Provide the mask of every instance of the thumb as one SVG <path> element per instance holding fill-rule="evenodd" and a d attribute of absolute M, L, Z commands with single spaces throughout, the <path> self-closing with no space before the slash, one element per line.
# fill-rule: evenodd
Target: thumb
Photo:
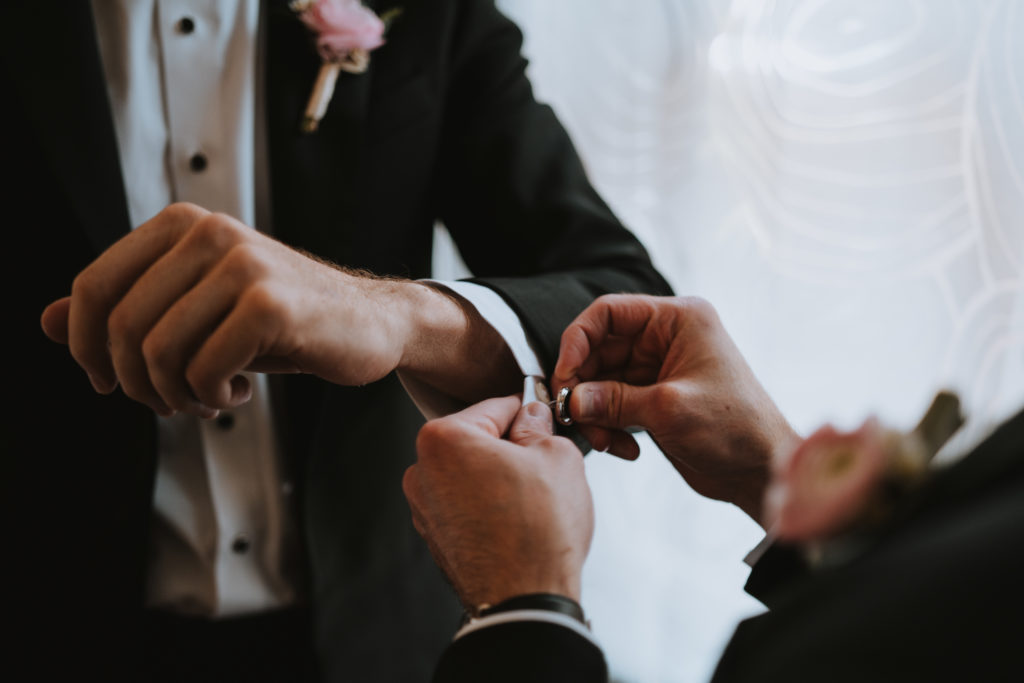
<path fill-rule="evenodd" d="M 639 387 L 615 381 L 600 381 L 579 383 L 572 391 L 570 398 L 569 412 L 574 421 L 583 424 L 619 429 L 634 427 L 647 428 L 646 422 L 651 409 L 647 397 L 650 387 Z"/>
<path fill-rule="evenodd" d="M 53 341 L 64 344 L 68 344 L 68 319 L 71 301 L 70 297 L 63 297 L 48 305 L 42 314 L 40 322 L 44 332 Z"/>
<path fill-rule="evenodd" d="M 550 408 L 545 404 L 533 401 L 522 407 L 510 428 L 508 436 L 508 440 L 519 445 L 528 446 L 538 440 L 551 436 L 553 432 L 553 416 Z"/>

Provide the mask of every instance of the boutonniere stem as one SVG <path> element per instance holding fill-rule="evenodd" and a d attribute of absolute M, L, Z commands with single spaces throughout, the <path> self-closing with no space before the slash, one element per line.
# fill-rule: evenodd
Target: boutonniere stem
<path fill-rule="evenodd" d="M 326 112 L 327 107 L 332 97 L 337 78 L 341 69 L 339 64 L 327 62 L 323 64 L 319 71 L 312 93 L 306 107 L 301 126 L 302 132 L 311 133 L 316 131 L 320 121 Z"/>

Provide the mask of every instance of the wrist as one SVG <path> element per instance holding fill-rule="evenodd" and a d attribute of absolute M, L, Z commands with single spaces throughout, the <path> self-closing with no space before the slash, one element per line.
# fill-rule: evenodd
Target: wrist
<path fill-rule="evenodd" d="M 755 476 L 751 477 L 751 484 L 746 490 L 744 495 L 738 496 L 734 503 L 767 532 L 767 521 L 765 517 L 765 498 L 776 469 L 789 458 L 792 453 L 803 440 L 783 418 L 773 437 L 766 460 Z"/>
<path fill-rule="evenodd" d="M 404 282 L 394 309 L 401 320 L 400 332 L 401 356 L 398 369 L 411 372 L 429 372 L 438 366 L 437 356 L 457 343 L 467 327 L 467 316 L 462 306 L 451 296 L 442 291 L 423 283 L 409 281 Z"/>
<path fill-rule="evenodd" d="M 494 395 L 508 395 L 522 388 L 522 374 L 510 350 L 501 335 L 482 317 L 473 304 L 454 292 L 426 283 L 408 281 L 395 308 L 403 321 L 400 359 L 396 369 L 451 398 L 469 404 Z"/>
<path fill-rule="evenodd" d="M 589 628 L 589 623 L 578 600 L 559 593 L 549 593 L 543 592 L 517 595 L 506 599 L 494 605 L 482 604 L 468 610 L 466 616 L 470 619 L 477 619 L 507 612 L 527 610 L 539 610 L 552 612 L 565 615 L 579 622 Z"/>
<path fill-rule="evenodd" d="M 377 351 L 389 361 L 387 371 L 400 370 L 407 361 L 406 357 L 413 352 L 420 333 L 419 326 L 423 315 L 422 311 L 427 305 L 420 291 L 421 287 L 414 281 L 345 270 L 342 276 L 348 278 L 349 297 L 356 296 L 364 300 L 361 308 L 364 312 L 360 318 L 347 318 L 347 324 L 363 326 L 375 336 Z M 350 299 L 348 305 L 353 303 Z"/>
<path fill-rule="evenodd" d="M 524 561 L 517 567 L 508 571 L 488 571 L 482 581 L 473 581 L 469 586 L 464 586 L 463 601 L 469 607 L 484 605 L 497 605 L 521 595 L 546 594 L 561 595 L 579 603 L 581 596 L 581 568 L 545 566 L 545 561 L 540 559 L 535 563 Z M 528 567 L 545 570 L 540 574 L 529 571 Z"/>

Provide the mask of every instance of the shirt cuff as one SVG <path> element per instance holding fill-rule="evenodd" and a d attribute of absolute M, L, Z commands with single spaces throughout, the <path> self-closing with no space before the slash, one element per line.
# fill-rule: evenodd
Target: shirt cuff
<path fill-rule="evenodd" d="M 503 338 L 524 376 L 544 378 L 544 373 L 538 356 L 529 341 L 519 318 L 502 297 L 488 287 L 470 282 L 422 280 L 420 282 L 448 291 L 470 303 L 487 323 Z M 432 419 L 456 412 L 467 406 L 424 383 L 398 372 L 398 376 L 407 392 L 424 417 Z"/>
<path fill-rule="evenodd" d="M 743 561 L 752 568 L 775 542 L 776 537 L 773 531 L 769 530 L 764 538 L 745 556 Z"/>
<path fill-rule="evenodd" d="M 473 632 L 507 623 L 522 622 L 543 622 L 558 625 L 573 631 L 600 648 L 599 644 L 589 629 L 577 620 L 565 614 L 558 612 L 546 610 L 525 609 L 498 613 L 484 617 L 472 619 L 457 632 L 452 640 L 457 640 Z"/>

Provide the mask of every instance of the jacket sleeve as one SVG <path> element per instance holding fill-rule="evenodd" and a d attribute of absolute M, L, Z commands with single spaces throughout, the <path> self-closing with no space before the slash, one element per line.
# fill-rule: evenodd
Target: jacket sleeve
<path fill-rule="evenodd" d="M 593 642 L 571 630 L 556 624 L 528 621 L 517 621 L 492 626 L 472 632 L 454 641 L 445 651 L 435 671 L 433 683 L 457 683 L 483 681 L 494 683 L 563 683 L 567 681 L 578 683 L 605 683 L 608 679 L 607 667 L 602 652 Z"/>
<path fill-rule="evenodd" d="M 654 268 L 643 246 L 616 218 L 591 185 L 569 137 L 550 108 L 535 101 L 526 73 L 526 61 L 520 54 L 522 36 L 518 28 L 495 8 L 493 2 L 462 1 L 451 49 L 450 79 L 445 92 L 446 113 L 437 186 L 438 210 L 477 282 L 496 290 L 520 317 L 547 372 L 554 368 L 561 331 L 595 298 L 605 293 L 632 292 L 671 294 L 670 286 Z"/>

